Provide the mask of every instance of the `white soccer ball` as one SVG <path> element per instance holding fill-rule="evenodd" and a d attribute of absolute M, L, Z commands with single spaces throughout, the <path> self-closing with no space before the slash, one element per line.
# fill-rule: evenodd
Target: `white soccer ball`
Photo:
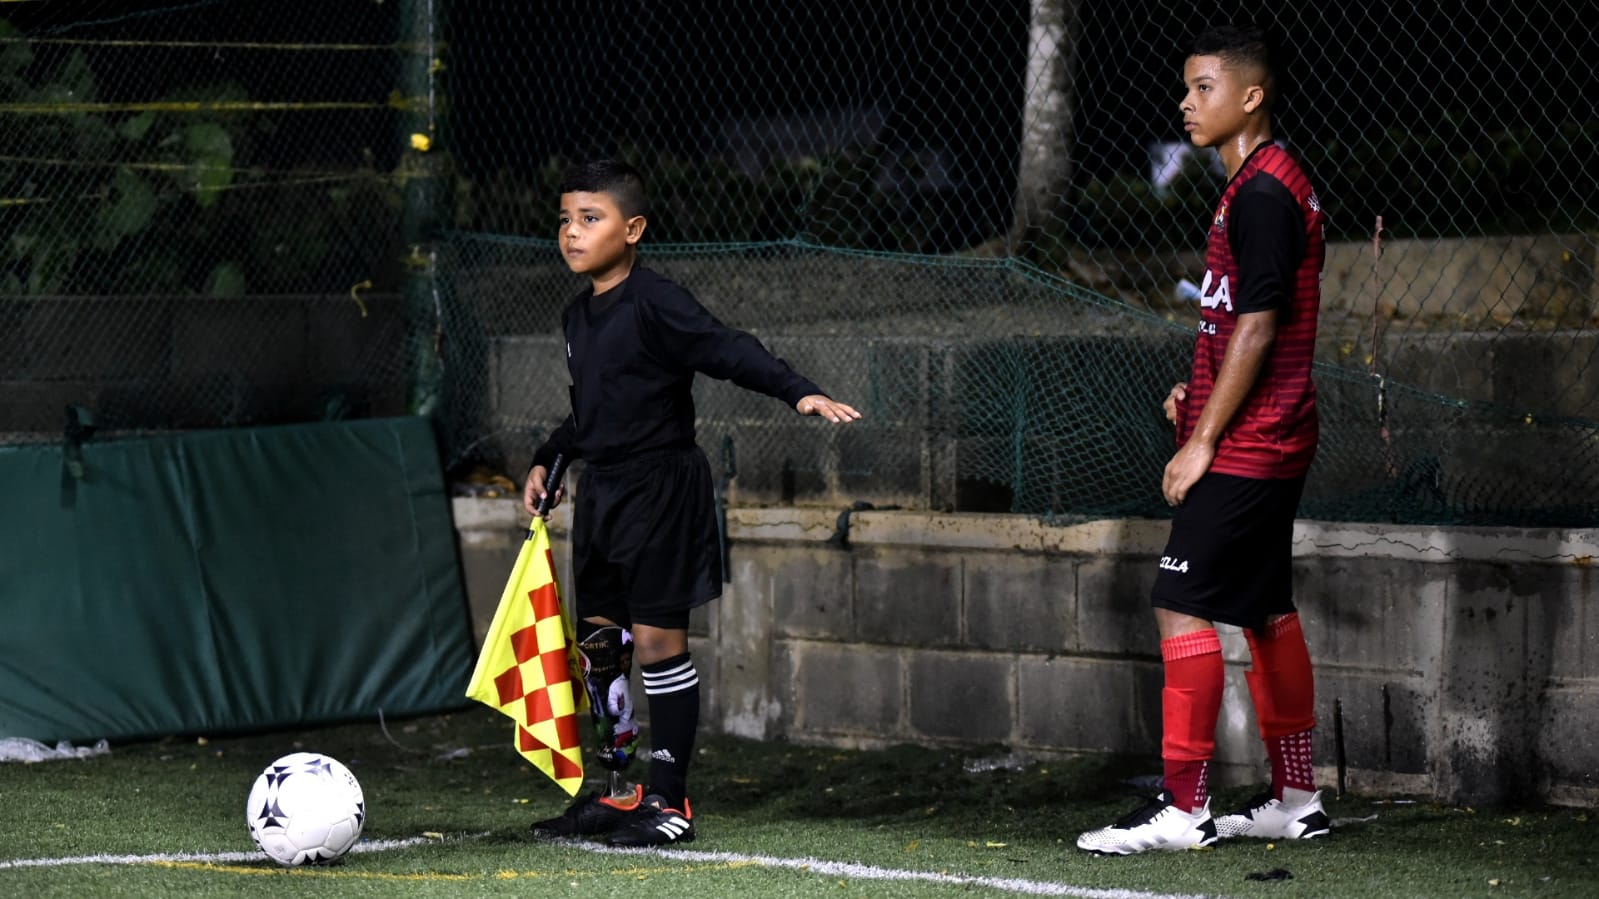
<path fill-rule="evenodd" d="M 319 753 L 299 752 L 278 758 L 261 772 L 250 791 L 246 812 L 249 833 L 259 848 L 271 859 L 286 866 L 330 863 L 344 856 L 359 839 L 366 817 L 363 791 L 353 774 L 337 760 Z"/>

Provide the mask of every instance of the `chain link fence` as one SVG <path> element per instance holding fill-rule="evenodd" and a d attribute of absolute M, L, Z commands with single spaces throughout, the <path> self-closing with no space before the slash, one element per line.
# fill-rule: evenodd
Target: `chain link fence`
<path fill-rule="evenodd" d="M 6 3 L 0 13 L 0 291 L 0 442 L 38 441 L 87 436 L 267 424 L 405 412 L 407 401 L 407 322 L 398 296 L 404 276 L 399 189 L 407 99 L 400 95 L 403 71 L 421 57 L 400 45 L 400 27 L 393 8 L 344 2 L 326 15 L 287 15 L 279 4 L 111 2 Z"/>
<path fill-rule="evenodd" d="M 435 416 L 451 469 L 521 477 L 534 446 L 566 413 L 559 312 L 580 286 L 554 245 L 555 184 L 568 161 L 618 155 L 644 170 L 654 199 L 644 261 L 681 281 L 725 322 L 748 330 L 867 418 L 849 429 L 828 428 L 716 381 L 698 387 L 701 442 L 740 502 L 826 502 L 1025 512 L 1053 518 L 1164 514 L 1157 474 L 1174 448 L 1158 402 L 1187 369 L 1204 237 L 1222 181 L 1213 158 L 1185 147 L 1177 111 L 1184 46 L 1210 14 L 1179 3 L 1092 4 L 1069 0 L 759 4 L 406 0 L 400 3 L 280 4 L 19 4 L 0 40 L 0 123 L 10 155 L 0 160 L 10 234 L 0 309 L 0 440 L 60 439 L 61 408 L 80 405 L 106 430 L 210 427 L 419 411 Z M 1330 219 L 1318 372 L 1324 435 L 1302 514 L 1339 520 L 1532 525 L 1599 524 L 1596 231 L 1599 126 L 1592 5 L 1552 0 L 1472 13 L 1432 4 L 1344 5 L 1287 0 L 1255 8 L 1287 48 L 1276 132 L 1307 164 Z"/>

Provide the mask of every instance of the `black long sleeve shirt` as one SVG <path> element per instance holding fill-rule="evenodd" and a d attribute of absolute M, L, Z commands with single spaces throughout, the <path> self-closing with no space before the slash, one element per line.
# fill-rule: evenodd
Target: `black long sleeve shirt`
<path fill-rule="evenodd" d="M 771 353 L 752 335 L 723 325 L 684 288 L 648 268 L 636 265 L 615 296 L 593 297 L 592 289 L 583 291 L 564 309 L 563 324 L 571 385 L 571 414 L 534 455 L 534 464 L 549 467 L 557 453 L 599 464 L 611 464 L 651 450 L 692 447 L 695 443 L 695 409 L 692 395 L 693 377 L 698 372 L 777 398 L 792 407 L 802 398 L 823 391 Z"/>

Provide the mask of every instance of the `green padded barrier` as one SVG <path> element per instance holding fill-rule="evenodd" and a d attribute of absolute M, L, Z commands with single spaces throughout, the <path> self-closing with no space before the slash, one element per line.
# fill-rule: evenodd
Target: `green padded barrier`
<path fill-rule="evenodd" d="M 419 417 L 206 432 L 81 444 L 81 471 L 69 446 L 0 446 L 0 735 L 52 741 L 252 730 L 461 707 L 475 652 L 438 453 L 430 423 Z"/>

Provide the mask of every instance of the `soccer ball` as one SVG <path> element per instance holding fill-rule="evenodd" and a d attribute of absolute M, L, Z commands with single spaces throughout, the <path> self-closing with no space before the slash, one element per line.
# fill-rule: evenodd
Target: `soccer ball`
<path fill-rule="evenodd" d="M 247 800 L 246 814 L 249 833 L 258 847 L 273 860 L 286 866 L 330 863 L 344 856 L 359 839 L 366 815 L 362 789 L 353 774 L 337 760 L 319 753 L 299 752 L 281 757 L 266 767 L 257 778 Z"/>

